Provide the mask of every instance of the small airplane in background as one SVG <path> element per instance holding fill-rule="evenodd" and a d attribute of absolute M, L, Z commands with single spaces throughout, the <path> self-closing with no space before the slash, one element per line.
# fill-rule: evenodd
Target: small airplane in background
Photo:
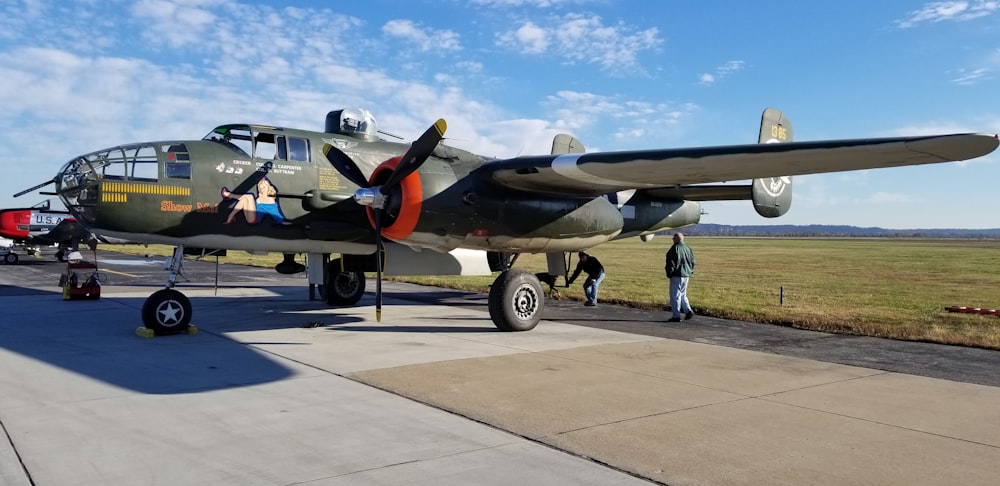
<path fill-rule="evenodd" d="M 51 209 L 50 201 L 46 200 L 28 208 L 0 209 L 0 237 L 10 240 L 12 244 L 5 248 L 0 248 L 3 252 L 3 261 L 7 264 L 17 264 L 19 260 L 18 251 L 33 256 L 40 256 L 42 247 L 57 246 L 56 258 L 61 261 L 68 252 L 75 249 L 82 243 L 96 247 L 98 240 L 72 217 L 68 211 Z"/>
<path fill-rule="evenodd" d="M 326 302 L 332 305 L 356 305 L 365 291 L 365 272 L 376 272 L 376 319 L 381 319 L 382 275 L 487 275 L 500 272 L 489 292 L 488 307 L 494 325 L 505 332 L 534 329 L 544 308 L 544 294 L 537 275 L 513 266 L 521 253 L 546 253 L 549 274 L 565 278 L 572 254 L 618 238 L 639 237 L 647 242 L 656 232 L 697 224 L 701 216 L 700 200 L 750 200 L 761 217 L 779 217 L 790 209 L 794 175 L 937 163 L 982 157 L 998 147 L 997 135 L 973 134 L 794 142 L 791 123 L 778 109 L 764 110 L 757 144 L 597 153 L 586 153 L 582 143 L 567 134 L 556 135 L 550 154 L 496 160 L 442 144 L 446 123 L 439 119 L 411 145 L 382 139 L 374 118 L 365 109 L 353 108 L 328 112 L 324 132 L 260 125 L 234 124 L 218 126 L 201 139 L 127 144 L 73 157 L 49 183 L 76 220 L 98 235 L 137 242 L 175 246 L 166 287 L 154 293 L 143 303 L 143 324 L 158 334 L 180 332 L 189 326 L 192 314 L 191 301 L 172 287 L 184 254 L 221 249 L 285 253 L 278 272 L 298 272 L 294 254 L 307 253 L 311 284 L 317 273 Z M 750 184 L 718 184 L 751 179 Z"/>

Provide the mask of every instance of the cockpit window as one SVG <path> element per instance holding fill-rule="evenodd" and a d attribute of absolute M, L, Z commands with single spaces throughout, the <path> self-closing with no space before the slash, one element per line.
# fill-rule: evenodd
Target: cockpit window
<path fill-rule="evenodd" d="M 282 135 L 263 131 L 255 132 L 254 138 L 255 142 L 253 153 L 254 158 L 270 160 L 284 160 L 302 162 L 310 162 L 309 149 L 309 140 L 306 138 Z"/>
<path fill-rule="evenodd" d="M 249 128 L 245 126 L 220 126 L 215 129 L 204 137 L 203 140 L 216 142 L 232 150 L 245 158 L 249 158 L 252 151 L 252 143 L 251 134 Z"/>
<path fill-rule="evenodd" d="M 125 177 L 129 180 L 154 181 L 158 181 L 158 169 L 156 152 L 154 147 L 150 145 L 125 147 L 124 152 L 127 173 Z"/>
<path fill-rule="evenodd" d="M 158 172 L 156 151 L 152 145 L 134 145 L 121 146 L 85 155 L 86 163 L 92 167 L 94 171 L 99 171 L 105 178 L 115 180 L 150 181 L 154 182 L 158 180 Z"/>
<path fill-rule="evenodd" d="M 304 138 L 294 137 L 288 137 L 288 159 L 294 161 L 310 162 L 309 151 L 309 140 Z"/>

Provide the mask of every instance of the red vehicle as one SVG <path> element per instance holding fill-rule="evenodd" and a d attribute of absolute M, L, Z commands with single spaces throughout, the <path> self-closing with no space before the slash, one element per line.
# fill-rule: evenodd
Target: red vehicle
<path fill-rule="evenodd" d="M 11 240 L 12 244 L 0 248 L 0 254 L 5 264 L 17 264 L 19 259 L 18 251 L 32 255 L 39 255 L 42 247 L 58 245 L 56 256 L 61 262 L 68 249 L 74 248 L 81 242 L 89 243 L 92 236 L 77 223 L 67 212 L 50 209 L 49 200 L 28 208 L 0 209 L 0 237 Z"/>

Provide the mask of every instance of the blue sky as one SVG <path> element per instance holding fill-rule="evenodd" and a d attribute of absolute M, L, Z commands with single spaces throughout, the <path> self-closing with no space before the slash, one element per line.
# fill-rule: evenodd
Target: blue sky
<path fill-rule="evenodd" d="M 376 116 L 380 128 L 413 139 L 439 116 L 449 121 L 448 144 L 495 157 L 548 153 L 555 133 L 573 133 L 592 151 L 755 143 L 760 114 L 768 105 L 782 109 L 793 122 L 797 141 L 961 132 L 1000 133 L 1000 1 L 767 1 L 763 2 L 598 0 L 368 0 L 355 2 L 198 0 L 5 0 L 0 6 L 0 207 L 25 206 L 45 198 L 36 194 L 12 198 L 15 192 L 51 178 L 63 163 L 76 155 L 123 143 L 176 138 L 200 138 L 219 123 L 255 123 L 322 129 L 326 111 L 346 106 L 364 106 Z M 774 220 L 758 217 L 748 202 L 705 203 L 702 222 L 725 224 L 847 224 L 893 228 L 1000 228 L 1000 154 L 967 162 L 798 177 L 791 211 Z"/>

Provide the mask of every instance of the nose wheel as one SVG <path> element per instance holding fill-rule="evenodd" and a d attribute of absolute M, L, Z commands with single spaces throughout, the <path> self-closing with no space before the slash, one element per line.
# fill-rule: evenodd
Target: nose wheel
<path fill-rule="evenodd" d="M 145 327 L 152 330 L 156 335 L 165 335 L 185 332 L 190 326 L 192 311 L 190 300 L 179 291 L 172 289 L 161 289 L 147 298 L 142 307 L 142 319 Z"/>

